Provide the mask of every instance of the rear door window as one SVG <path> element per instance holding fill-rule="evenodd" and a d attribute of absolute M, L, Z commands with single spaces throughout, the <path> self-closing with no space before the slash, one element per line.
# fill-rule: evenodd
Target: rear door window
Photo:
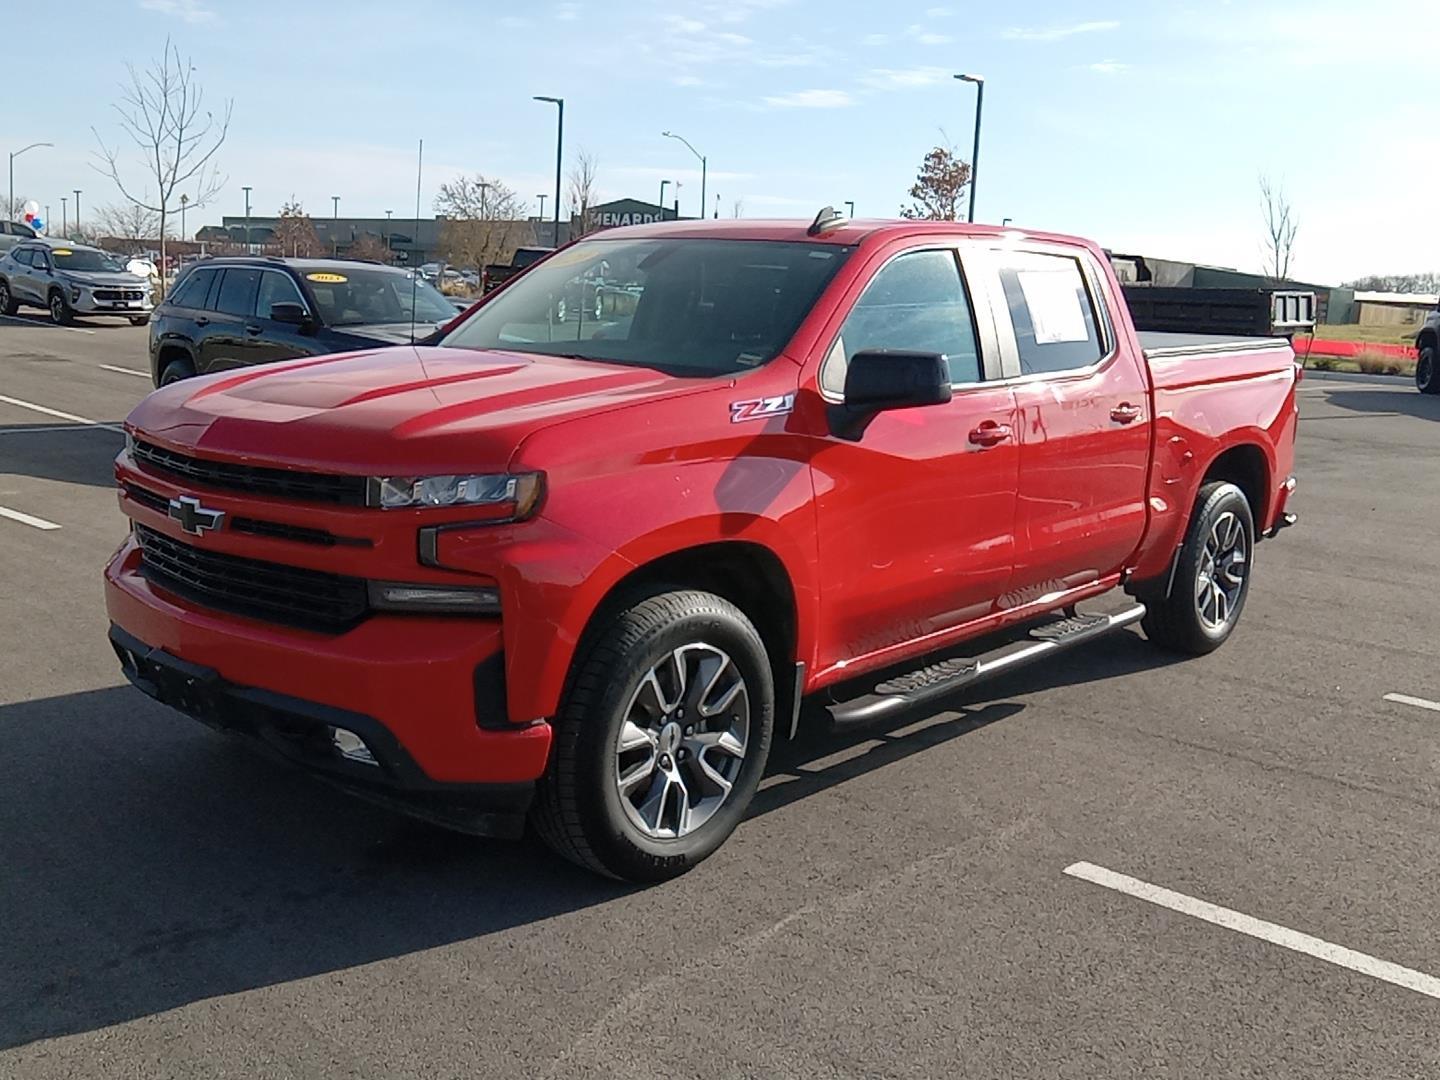
<path fill-rule="evenodd" d="M 186 276 L 169 300 L 175 306 L 197 309 L 204 309 L 216 271 L 209 269 L 197 269 Z"/>
<path fill-rule="evenodd" d="M 31 266 L 33 253 L 32 249 L 24 248 L 17 248 L 11 253 L 14 260 L 25 266 Z"/>
<path fill-rule="evenodd" d="M 253 316 L 261 271 L 257 269 L 232 267 L 225 269 L 213 310 L 226 314 L 248 318 Z"/>
<path fill-rule="evenodd" d="M 1022 375 L 1053 373 L 1086 368 L 1098 362 L 1105 355 L 1094 306 L 1079 261 L 1074 257 L 1033 252 L 1007 252 L 1000 255 L 999 276 L 1013 324 Z"/>

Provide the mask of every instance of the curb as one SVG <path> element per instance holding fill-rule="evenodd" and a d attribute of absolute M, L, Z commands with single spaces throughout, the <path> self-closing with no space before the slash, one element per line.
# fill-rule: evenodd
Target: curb
<path fill-rule="evenodd" d="M 1325 371 L 1306 367 L 1304 379 L 1308 382 L 1314 380 L 1389 384 L 1414 386 L 1414 376 L 1395 376 L 1389 375 Z"/>

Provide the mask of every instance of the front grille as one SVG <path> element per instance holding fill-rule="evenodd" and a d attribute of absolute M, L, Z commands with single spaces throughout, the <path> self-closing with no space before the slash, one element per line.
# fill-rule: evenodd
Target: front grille
<path fill-rule="evenodd" d="M 143 293 L 141 289 L 122 288 L 101 288 L 93 290 L 95 300 L 113 302 L 128 301 L 139 301 L 143 299 Z"/>
<path fill-rule="evenodd" d="M 228 528 L 232 531 L 263 537 L 329 547 L 337 546 L 372 547 L 374 543 L 366 538 L 338 536 L 326 530 L 252 518 L 235 516 L 229 519 Z M 130 499 L 163 515 L 169 515 L 170 502 L 165 496 L 129 481 L 125 481 L 122 487 Z"/>
<path fill-rule="evenodd" d="M 125 491 L 130 499 L 162 514 L 168 514 L 169 500 L 163 496 L 133 483 L 127 481 L 123 485 Z"/>
<path fill-rule="evenodd" d="M 293 470 L 240 465 L 186 455 L 137 439 L 132 452 L 135 459 L 158 470 L 198 482 L 214 488 L 247 492 L 260 495 L 354 506 L 366 506 L 367 480 L 363 477 L 308 473 Z"/>
<path fill-rule="evenodd" d="M 142 567 L 146 578 L 161 587 L 203 606 L 290 626 L 330 633 L 340 633 L 359 623 L 369 611 L 365 580 L 212 552 L 203 551 L 137 524 L 134 531 L 142 553 Z"/>

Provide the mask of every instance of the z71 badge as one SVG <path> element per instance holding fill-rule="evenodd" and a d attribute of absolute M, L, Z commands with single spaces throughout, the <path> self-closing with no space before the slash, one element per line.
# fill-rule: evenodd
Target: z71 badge
<path fill-rule="evenodd" d="M 795 393 L 791 392 L 784 395 L 733 402 L 730 405 L 733 423 L 767 418 L 791 413 L 794 407 Z"/>

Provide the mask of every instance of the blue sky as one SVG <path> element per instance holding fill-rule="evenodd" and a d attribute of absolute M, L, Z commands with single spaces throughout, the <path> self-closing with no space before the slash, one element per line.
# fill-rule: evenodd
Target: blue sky
<path fill-rule="evenodd" d="M 1302 221 L 1295 270 L 1318 281 L 1440 267 L 1440 10 L 1433 0 L 1212 0 L 1211 4 L 1051 0 L 1005 4 L 942 0 L 538 0 L 516 5 L 477 0 L 317 3 L 306 0 L 75 0 L 41 19 L 69 24 L 64 47 L 8 52 L 9 106 L 0 119 L 0 150 L 48 139 L 16 162 L 16 188 L 60 212 L 59 195 L 81 187 L 86 208 L 119 200 L 110 182 L 91 168 L 92 125 L 112 140 L 117 133 L 108 107 L 126 64 L 157 55 L 167 32 L 190 57 L 212 100 L 235 99 L 234 124 L 220 163 L 230 182 L 212 206 L 189 214 L 190 228 L 243 209 L 242 184 L 252 185 L 256 213 L 272 213 L 293 193 L 315 214 L 329 213 L 333 194 L 346 214 L 413 213 L 415 140 L 425 138 L 424 204 L 447 176 L 479 169 L 530 197 L 553 188 L 554 110 L 530 95 L 566 97 L 567 148 L 585 147 L 598 158 L 601 195 L 655 198 L 662 178 L 682 181 L 682 210 L 697 211 L 699 167 L 662 129 L 677 130 L 707 154 L 724 215 L 741 198 L 746 216 L 811 216 L 820 205 L 854 199 L 859 216 L 894 216 L 926 150 L 946 138 L 969 156 L 975 90 L 950 78 L 955 71 L 981 72 L 988 80 L 977 217 L 1090 235 L 1115 248 L 1258 269 L 1261 229 L 1257 175 L 1283 180 Z"/>

